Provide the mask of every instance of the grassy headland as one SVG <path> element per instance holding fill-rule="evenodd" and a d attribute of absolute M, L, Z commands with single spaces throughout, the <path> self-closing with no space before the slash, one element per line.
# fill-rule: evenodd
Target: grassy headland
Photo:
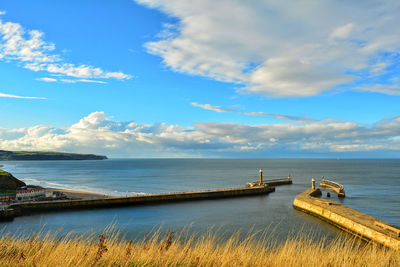
<path fill-rule="evenodd" d="M 137 266 L 400 266 L 400 252 L 371 245 L 362 244 L 355 240 L 341 239 L 329 242 L 325 240 L 317 242 L 308 237 L 301 237 L 290 239 L 282 243 L 271 242 L 269 239 L 257 240 L 252 236 L 240 241 L 236 235 L 224 241 L 219 240 L 215 234 L 211 234 L 198 238 L 188 238 L 182 233 L 178 234 L 170 232 L 163 236 L 157 233 L 150 238 L 146 238 L 142 241 L 121 241 L 117 235 L 104 234 L 99 236 L 94 235 L 87 237 L 80 236 L 57 238 L 53 235 L 22 237 L 3 236 L 0 240 L 0 266 Z"/>
<path fill-rule="evenodd" d="M 61 152 L 43 152 L 21 151 L 10 151 L 0 150 L 0 160 L 98 160 L 107 159 L 106 156 L 90 154 L 63 153 Z"/>

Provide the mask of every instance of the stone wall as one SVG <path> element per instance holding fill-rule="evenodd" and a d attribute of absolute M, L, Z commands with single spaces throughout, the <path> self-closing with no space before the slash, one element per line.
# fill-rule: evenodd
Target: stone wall
<path fill-rule="evenodd" d="M 397 250 L 400 250 L 400 239 L 397 233 L 378 226 L 378 224 L 385 225 L 389 227 L 393 227 L 388 223 L 373 217 L 335 202 L 314 197 L 311 195 L 318 195 L 318 189 L 309 189 L 295 198 L 293 205 L 295 208 L 320 218 L 350 233 L 361 236 L 367 239 Z"/>

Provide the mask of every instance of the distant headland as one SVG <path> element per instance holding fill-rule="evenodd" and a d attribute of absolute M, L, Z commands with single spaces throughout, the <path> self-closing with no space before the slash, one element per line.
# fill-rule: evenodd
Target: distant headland
<path fill-rule="evenodd" d="M 0 161 L 15 160 L 103 160 L 108 158 L 102 155 L 86 154 L 67 153 L 59 152 L 47 152 L 25 151 L 10 151 L 0 150 Z"/>

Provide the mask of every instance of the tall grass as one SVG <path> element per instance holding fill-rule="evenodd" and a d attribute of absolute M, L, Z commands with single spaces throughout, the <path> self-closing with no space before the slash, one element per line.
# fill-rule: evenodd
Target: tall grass
<path fill-rule="evenodd" d="M 158 231 L 140 241 L 136 241 L 121 239 L 119 234 L 107 229 L 102 235 L 79 236 L 68 235 L 61 238 L 54 234 L 36 234 L 29 236 L 20 236 L 4 235 L 0 239 L 0 266 L 144 266 L 400 266 L 400 252 L 359 242 L 355 239 L 344 237 L 331 241 L 324 239 L 316 242 L 314 238 L 307 236 L 298 236 L 294 238 L 289 238 L 284 242 L 279 243 L 269 239 L 267 235 L 260 239 L 259 235 L 249 234 L 247 238 L 239 238 L 239 234 L 235 234 L 227 239 L 222 239 L 214 232 L 195 237 L 187 237 L 184 231 L 177 233 L 169 231 L 166 235 Z"/>

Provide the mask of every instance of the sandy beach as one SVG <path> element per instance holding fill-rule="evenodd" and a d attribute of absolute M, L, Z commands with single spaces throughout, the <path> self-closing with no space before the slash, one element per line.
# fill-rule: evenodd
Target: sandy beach
<path fill-rule="evenodd" d="M 89 192 L 79 191 L 66 189 L 52 188 L 46 188 L 46 191 L 57 191 L 62 192 L 70 199 L 92 199 L 107 198 L 111 198 L 112 196 L 101 194 Z"/>

